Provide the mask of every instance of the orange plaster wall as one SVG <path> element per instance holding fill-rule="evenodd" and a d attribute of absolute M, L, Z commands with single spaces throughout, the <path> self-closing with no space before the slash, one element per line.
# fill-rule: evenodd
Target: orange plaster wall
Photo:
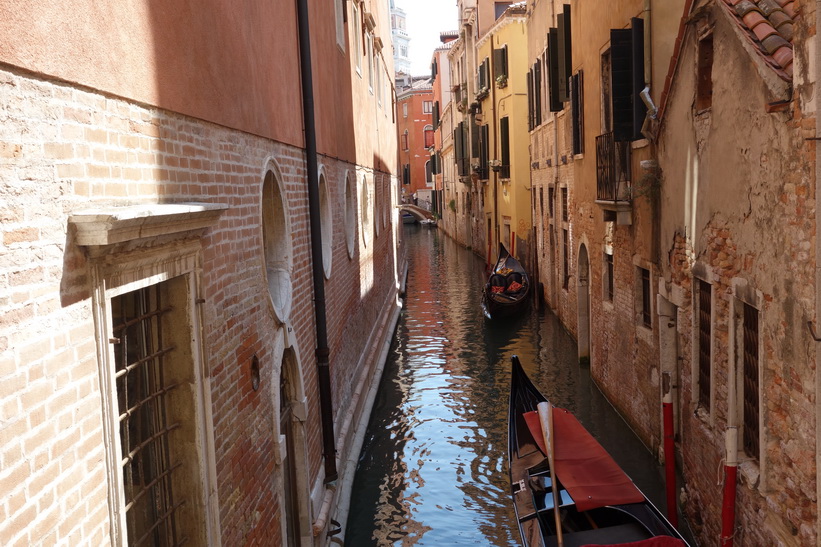
<path fill-rule="evenodd" d="M 254 0 L 110 0 L 103 2 L 88 0 L 5 0 L 0 7 L 0 61 L 50 77 L 76 83 L 94 89 L 298 146 L 303 142 L 297 40 L 296 3 L 292 0 L 259 1 Z"/>

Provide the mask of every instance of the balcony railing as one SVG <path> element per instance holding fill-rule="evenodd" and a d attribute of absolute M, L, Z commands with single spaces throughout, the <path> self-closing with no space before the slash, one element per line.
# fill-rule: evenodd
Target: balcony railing
<path fill-rule="evenodd" d="M 631 194 L 631 147 L 629 141 L 621 142 L 614 140 L 613 132 L 609 132 L 596 137 L 597 185 L 597 200 L 612 202 L 629 202 Z"/>

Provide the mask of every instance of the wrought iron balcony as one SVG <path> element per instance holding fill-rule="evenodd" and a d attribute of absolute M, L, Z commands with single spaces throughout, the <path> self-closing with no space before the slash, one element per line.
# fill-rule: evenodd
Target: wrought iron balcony
<path fill-rule="evenodd" d="M 615 141 L 613 132 L 609 132 L 596 137 L 597 187 L 597 200 L 603 202 L 617 203 L 622 202 L 629 204 L 631 197 L 631 143 L 627 141 Z"/>

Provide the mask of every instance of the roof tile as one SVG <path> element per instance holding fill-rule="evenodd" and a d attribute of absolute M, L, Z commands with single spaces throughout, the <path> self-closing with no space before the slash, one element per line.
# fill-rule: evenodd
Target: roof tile
<path fill-rule="evenodd" d="M 740 28 L 744 30 L 766 63 L 770 65 L 782 79 L 789 81 L 792 77 L 792 66 L 794 55 L 792 49 L 792 42 L 794 31 L 794 19 L 796 11 L 796 0 L 723 0 L 723 4 L 734 17 Z"/>

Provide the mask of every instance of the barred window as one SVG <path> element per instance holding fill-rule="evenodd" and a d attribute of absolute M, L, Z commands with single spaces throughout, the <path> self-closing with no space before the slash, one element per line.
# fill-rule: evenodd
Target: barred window
<path fill-rule="evenodd" d="M 184 447 L 194 438 L 193 425 L 179 410 L 195 406 L 190 391 L 180 386 L 190 381 L 193 365 L 183 345 L 190 335 L 185 328 L 187 292 L 185 281 L 181 277 L 111 298 L 111 308 L 115 362 L 115 378 L 121 453 L 120 460 L 124 489 L 126 522 L 129 545 L 181 545 L 198 537 L 197 528 L 205 527 L 199 518 L 194 485 L 199 474 L 197 458 L 187 454 Z"/>
<path fill-rule="evenodd" d="M 759 431 L 759 357 L 758 310 L 745 303 L 743 307 L 743 430 L 743 445 L 745 453 L 749 456 L 757 460 L 760 452 Z"/>
<path fill-rule="evenodd" d="M 710 408 L 711 373 L 711 284 L 705 281 L 698 280 L 698 360 L 698 404 L 709 412 Z"/>
<path fill-rule="evenodd" d="M 614 298 L 614 282 L 613 278 L 614 272 L 613 256 L 612 253 L 604 253 L 604 261 L 605 265 L 604 274 L 604 299 L 607 301 L 612 302 Z"/>
<path fill-rule="evenodd" d="M 641 308 L 640 321 L 642 325 L 648 328 L 652 328 L 651 301 L 651 296 L 650 273 L 649 269 L 638 267 L 638 275 L 640 284 Z"/>

